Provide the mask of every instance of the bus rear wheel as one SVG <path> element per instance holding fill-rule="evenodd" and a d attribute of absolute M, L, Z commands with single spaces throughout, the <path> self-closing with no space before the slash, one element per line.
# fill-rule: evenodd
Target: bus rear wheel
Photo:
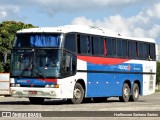
<path fill-rule="evenodd" d="M 70 103 L 75 104 L 79 104 L 83 102 L 84 96 L 84 90 L 81 84 L 80 83 L 76 83 L 73 91 L 73 98 L 68 100 Z"/>
<path fill-rule="evenodd" d="M 134 102 L 138 101 L 139 95 L 139 91 L 140 93 L 139 89 L 139 85 L 136 83 L 134 83 L 133 86 L 132 91 L 132 95 L 130 97 L 130 101 L 134 101 Z"/>
<path fill-rule="evenodd" d="M 130 97 L 130 88 L 128 84 L 126 83 L 124 83 L 122 90 L 122 96 L 119 97 L 119 100 L 123 102 L 128 102 Z"/>
<path fill-rule="evenodd" d="M 33 97 L 29 97 L 29 100 L 31 104 L 43 104 L 44 100 L 44 98 Z"/>

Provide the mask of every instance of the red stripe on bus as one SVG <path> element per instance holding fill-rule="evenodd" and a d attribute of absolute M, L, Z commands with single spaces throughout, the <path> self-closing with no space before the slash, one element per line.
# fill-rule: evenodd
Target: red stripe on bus
<path fill-rule="evenodd" d="M 115 58 L 106 58 L 98 57 L 84 56 L 78 56 L 77 55 L 78 59 L 94 64 L 102 64 L 103 65 L 110 64 L 108 65 L 113 64 L 121 64 L 121 63 L 129 61 L 129 59 L 125 59 Z"/>
<path fill-rule="evenodd" d="M 38 78 L 38 80 L 41 80 L 47 82 L 57 82 L 57 79 L 46 79 L 48 78 L 44 79 Z"/>

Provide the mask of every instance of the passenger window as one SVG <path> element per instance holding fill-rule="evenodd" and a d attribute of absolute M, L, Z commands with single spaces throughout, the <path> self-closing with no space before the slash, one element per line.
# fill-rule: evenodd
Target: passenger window
<path fill-rule="evenodd" d="M 127 56 L 127 40 L 119 39 L 117 39 L 117 56 L 120 57 L 126 58 Z"/>
<path fill-rule="evenodd" d="M 149 55 L 148 51 L 149 51 L 148 47 L 148 43 L 140 42 L 139 41 L 138 48 L 138 58 L 144 60 L 148 60 Z"/>
<path fill-rule="evenodd" d="M 77 38 L 77 43 L 78 53 L 81 54 L 91 54 L 92 52 L 92 44 L 91 37 L 88 35 L 78 35 Z"/>
<path fill-rule="evenodd" d="M 72 75 L 76 73 L 76 55 L 74 54 L 72 54 L 68 52 L 64 51 L 63 53 L 62 66 L 62 75 L 64 76 L 68 76 Z"/>
<path fill-rule="evenodd" d="M 133 59 L 137 59 L 137 43 L 134 41 L 129 41 L 128 44 L 128 48 L 129 54 L 128 52 L 128 57 Z"/>
<path fill-rule="evenodd" d="M 117 39 L 117 55 L 118 57 L 122 57 L 123 53 L 122 55 L 122 48 L 123 50 L 122 44 L 122 40 L 121 39 Z"/>
<path fill-rule="evenodd" d="M 108 38 L 107 38 L 106 42 L 107 46 L 106 44 L 107 48 L 107 56 L 110 57 L 115 57 L 116 53 L 116 39 Z"/>
<path fill-rule="evenodd" d="M 99 56 L 104 55 L 104 38 L 102 37 L 97 36 L 93 36 L 92 40 L 93 42 L 93 55 L 98 55 Z"/>
<path fill-rule="evenodd" d="M 151 43 L 150 45 L 149 43 L 149 59 L 152 60 L 156 60 L 155 45 L 156 44 Z"/>
<path fill-rule="evenodd" d="M 75 52 L 76 52 L 76 43 L 75 34 L 67 34 L 65 38 L 65 41 L 64 48 L 70 51 Z"/>

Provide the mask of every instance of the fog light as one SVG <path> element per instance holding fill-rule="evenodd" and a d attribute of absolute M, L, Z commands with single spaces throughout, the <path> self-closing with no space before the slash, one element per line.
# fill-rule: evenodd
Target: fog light
<path fill-rule="evenodd" d="M 16 94 L 16 91 L 14 90 L 12 90 L 12 94 Z"/>
<path fill-rule="evenodd" d="M 55 95 L 57 94 L 53 91 L 51 91 L 52 96 L 53 95 Z"/>

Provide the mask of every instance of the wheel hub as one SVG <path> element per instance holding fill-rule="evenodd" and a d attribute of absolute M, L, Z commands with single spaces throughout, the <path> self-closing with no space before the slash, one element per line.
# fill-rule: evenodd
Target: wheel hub
<path fill-rule="evenodd" d="M 136 99 L 138 96 L 138 90 L 136 89 L 134 90 L 135 96 Z"/>
<path fill-rule="evenodd" d="M 127 97 L 129 96 L 129 91 L 126 87 L 124 90 L 124 96 Z"/>
<path fill-rule="evenodd" d="M 74 97 L 77 99 L 81 98 L 81 91 L 79 89 L 75 89 L 74 92 Z"/>

